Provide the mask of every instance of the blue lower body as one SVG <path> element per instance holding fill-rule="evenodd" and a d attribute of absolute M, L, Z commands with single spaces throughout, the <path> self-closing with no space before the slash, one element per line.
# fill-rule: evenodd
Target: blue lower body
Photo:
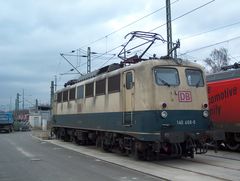
<path fill-rule="evenodd" d="M 89 130 L 114 132 L 129 135 L 135 137 L 140 140 L 145 141 L 162 141 L 163 139 L 182 140 L 185 136 L 190 134 L 192 135 L 196 134 L 203 133 L 211 128 L 211 123 L 209 119 L 203 117 L 201 110 L 167 110 L 168 115 L 165 119 L 161 117 L 161 111 L 157 110 L 150 111 L 146 111 L 124 112 L 95 113 L 79 114 L 55 115 L 53 117 L 53 127 L 64 127 Z"/>

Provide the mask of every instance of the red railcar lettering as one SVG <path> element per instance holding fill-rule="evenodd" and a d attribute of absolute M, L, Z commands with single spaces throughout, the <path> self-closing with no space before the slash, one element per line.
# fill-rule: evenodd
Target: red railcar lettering
<path fill-rule="evenodd" d="M 208 94 L 210 113 L 211 119 L 215 122 L 217 122 L 236 123 L 240 121 L 240 113 L 239 115 L 240 109 L 240 78 L 233 78 L 235 79 L 223 80 L 208 83 Z"/>

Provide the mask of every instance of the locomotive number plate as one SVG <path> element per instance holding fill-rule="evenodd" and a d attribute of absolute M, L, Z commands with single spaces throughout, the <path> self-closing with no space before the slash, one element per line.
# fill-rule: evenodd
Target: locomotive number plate
<path fill-rule="evenodd" d="M 178 91 L 178 101 L 181 102 L 192 102 L 192 98 L 191 93 L 190 91 Z"/>

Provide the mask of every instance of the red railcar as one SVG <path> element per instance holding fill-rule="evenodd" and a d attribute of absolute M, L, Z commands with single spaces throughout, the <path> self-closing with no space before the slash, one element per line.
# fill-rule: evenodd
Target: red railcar
<path fill-rule="evenodd" d="M 221 130 L 225 132 L 225 138 L 224 142 L 226 147 L 231 150 L 236 150 L 240 149 L 240 64 L 234 64 L 233 66 L 229 66 L 224 69 L 231 68 L 237 68 L 234 70 L 223 71 L 218 73 L 212 74 L 207 76 L 208 88 L 208 96 L 209 100 L 210 116 L 217 130 Z"/>

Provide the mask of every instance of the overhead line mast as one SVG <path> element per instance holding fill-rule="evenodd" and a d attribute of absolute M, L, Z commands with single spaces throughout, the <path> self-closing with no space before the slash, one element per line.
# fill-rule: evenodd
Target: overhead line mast
<path fill-rule="evenodd" d="M 171 57 L 172 57 L 172 34 L 171 19 L 171 7 L 170 0 L 166 0 L 166 13 L 167 29 L 167 55 Z"/>
<path fill-rule="evenodd" d="M 90 73 L 91 71 L 91 51 L 90 47 L 88 47 L 87 52 L 87 73 Z"/>

